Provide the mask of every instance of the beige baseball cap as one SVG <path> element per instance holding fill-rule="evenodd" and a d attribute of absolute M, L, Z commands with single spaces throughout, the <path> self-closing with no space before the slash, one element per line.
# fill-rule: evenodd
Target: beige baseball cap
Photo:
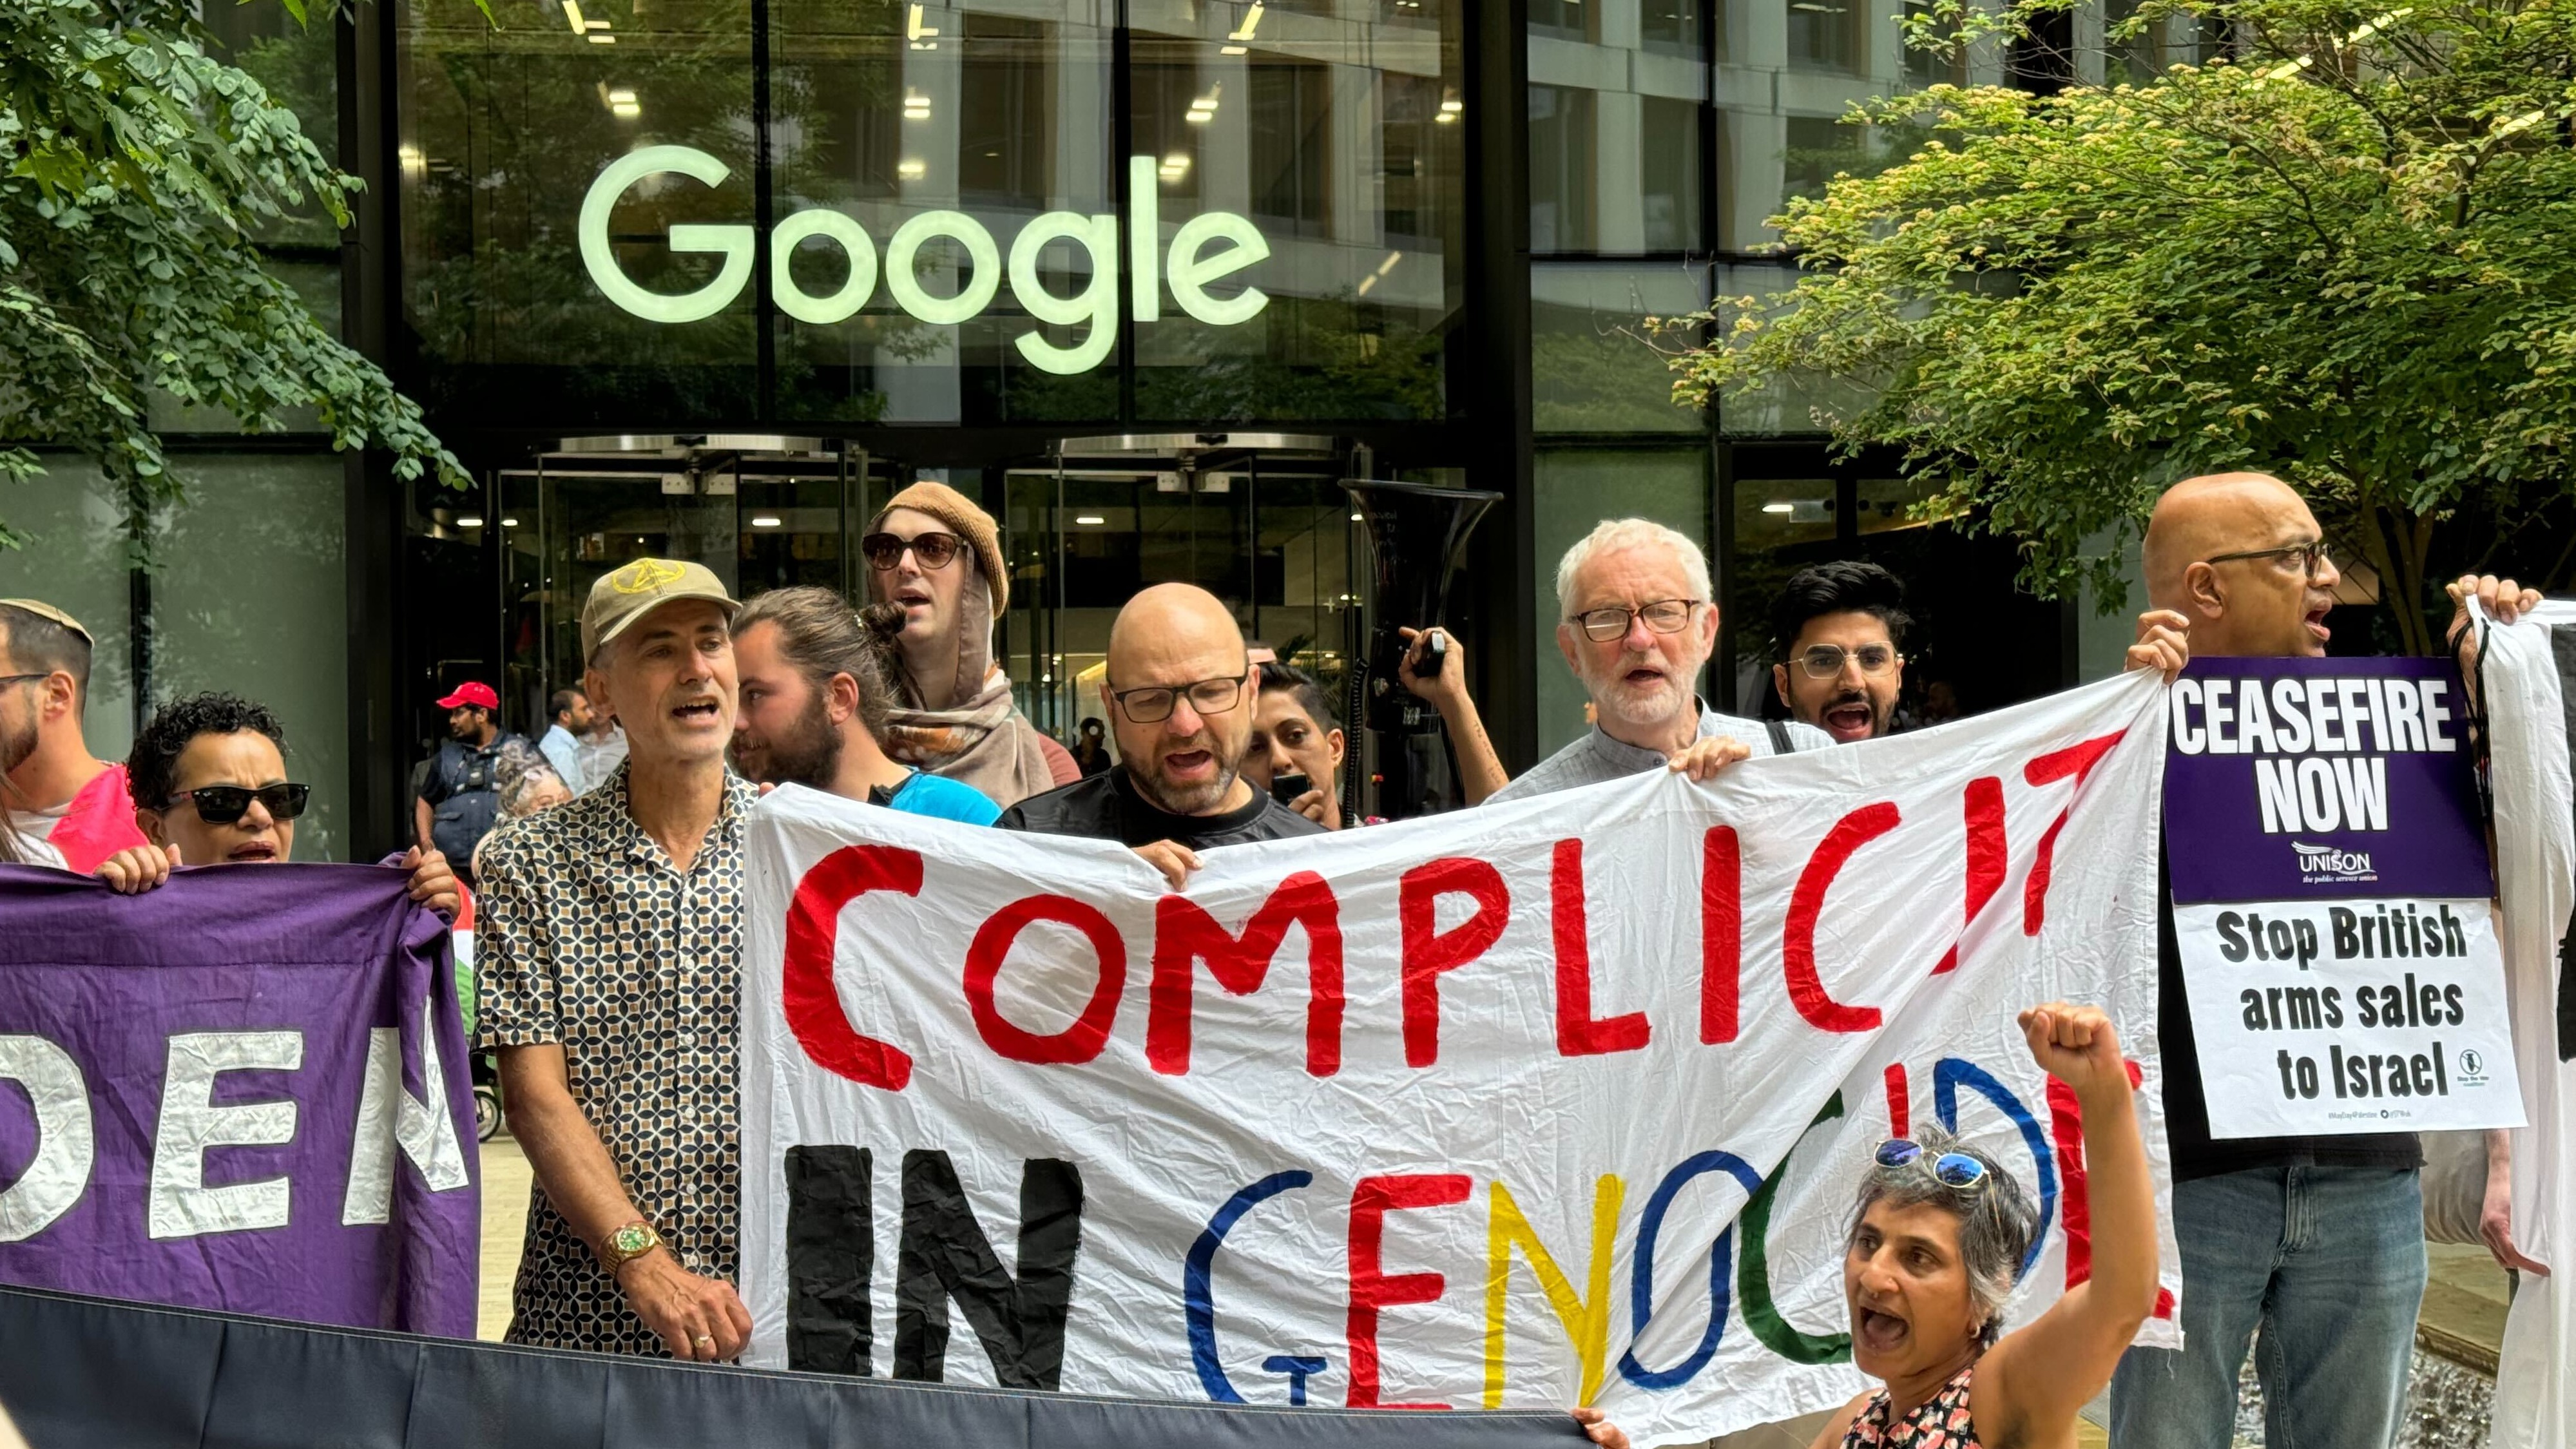
<path fill-rule="evenodd" d="M 95 640 L 89 630 L 70 614 L 59 608 L 32 598 L 0 598 L 0 605 L 19 609 L 60 626 L 77 635 L 86 643 L 94 644 Z"/>
<path fill-rule="evenodd" d="M 585 661 L 660 604 L 684 600 L 706 600 L 722 606 L 728 618 L 741 607 L 711 570 L 696 562 L 646 557 L 630 561 L 595 581 L 581 613 L 580 626 Z"/>

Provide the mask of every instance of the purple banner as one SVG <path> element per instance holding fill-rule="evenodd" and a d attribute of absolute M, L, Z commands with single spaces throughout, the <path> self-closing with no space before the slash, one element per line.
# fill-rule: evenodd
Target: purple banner
<path fill-rule="evenodd" d="M 131 898 L 64 872 L 0 865 L 0 1282 L 339 1325 L 471 1337 L 476 1323 L 479 1211 L 471 1087 L 444 922 L 407 901 L 405 873 L 380 866 L 277 864 L 181 870 L 162 888 Z"/>
<path fill-rule="evenodd" d="M 2164 812 L 2173 901 L 2178 904 L 2390 897 L 2481 899 L 2495 894 L 2484 834 L 2476 811 L 2465 694 L 2450 660 L 2414 658 L 2245 659 L 2195 659 L 2172 689 Z"/>

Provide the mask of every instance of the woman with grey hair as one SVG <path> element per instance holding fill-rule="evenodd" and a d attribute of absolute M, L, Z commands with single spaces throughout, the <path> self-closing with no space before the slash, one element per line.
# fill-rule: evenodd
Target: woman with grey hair
<path fill-rule="evenodd" d="M 1881 1144 L 1860 1189 L 1847 1242 L 1844 1273 L 1854 1364 L 1886 1386 L 1853 1399 L 1814 1440 L 1812 1449 L 1939 1445 L 1946 1449 L 2073 1446 L 2077 1410 L 2102 1389 L 2157 1297 L 2157 1244 L 2151 1181 L 2116 1031 L 2100 1009 L 2057 1002 L 2023 1011 L 2018 1018 L 2035 1062 L 2073 1090 L 2080 1106 L 2091 1203 L 2091 1275 L 2030 1324 L 2005 1334 L 2003 1309 L 2038 1224 L 2029 1196 L 1991 1157 L 1935 1130 Z"/>

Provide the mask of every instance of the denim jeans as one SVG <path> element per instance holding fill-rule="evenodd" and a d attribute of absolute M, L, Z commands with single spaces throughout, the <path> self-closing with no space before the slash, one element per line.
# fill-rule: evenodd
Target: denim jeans
<path fill-rule="evenodd" d="M 2112 1382 L 2110 1439 L 2113 1449 L 2227 1449 L 2233 1440 L 2240 1367 L 2259 1326 L 2256 1360 L 2269 1449 L 2384 1449 L 2397 1430 L 2426 1268 L 2418 1171 L 2313 1166 L 2247 1170 L 2175 1184 L 2172 1200 L 2182 1263 L 2181 1317 L 2186 1346 L 2181 1352 L 2133 1347 L 2124 1354 Z"/>

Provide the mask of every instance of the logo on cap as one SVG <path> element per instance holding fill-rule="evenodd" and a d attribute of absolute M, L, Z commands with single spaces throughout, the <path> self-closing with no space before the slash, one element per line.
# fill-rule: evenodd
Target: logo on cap
<path fill-rule="evenodd" d="M 629 565 L 611 574 L 611 587 L 621 594 L 631 595 L 648 593 L 678 581 L 685 575 L 681 565 L 645 558 Z"/>

